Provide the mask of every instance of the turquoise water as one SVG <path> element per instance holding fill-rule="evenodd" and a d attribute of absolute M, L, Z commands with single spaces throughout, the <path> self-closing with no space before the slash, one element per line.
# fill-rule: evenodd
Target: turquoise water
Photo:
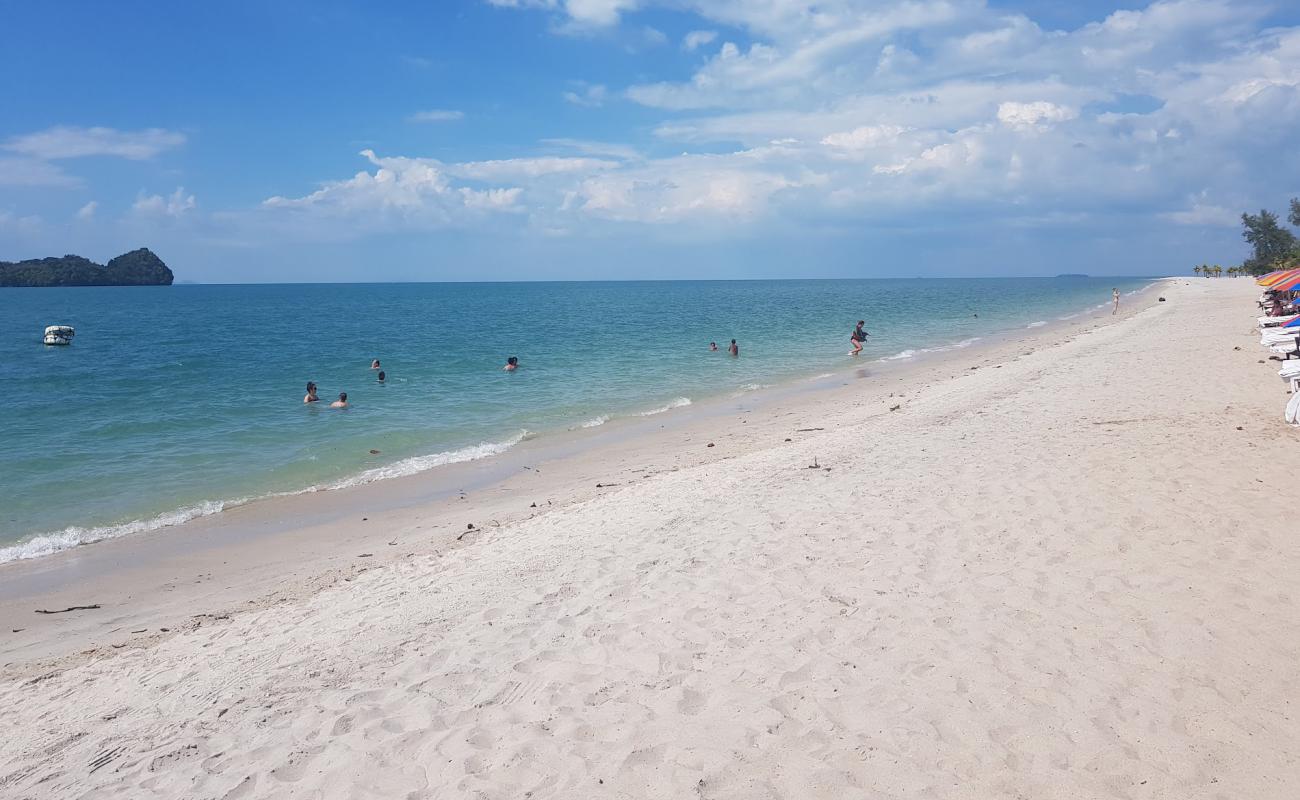
<path fill-rule="evenodd" d="M 868 359 L 897 358 L 1070 316 L 1108 302 L 1112 286 L 1133 292 L 1147 279 L 1023 279 L 192 286 L 119 288 L 0 289 L 0 385 L 7 407 L 0 419 L 0 561 L 39 555 L 76 544 L 170 524 L 250 498 L 378 479 L 501 452 L 524 437 L 630 415 L 647 414 L 716 396 L 850 367 L 847 337 L 856 319 L 868 320 Z M 44 347 L 39 336 L 48 324 L 70 324 L 78 331 L 71 347 Z M 740 342 L 740 359 L 707 351 L 710 340 L 724 349 L 733 336 Z M 318 383 L 323 403 L 305 406 L 301 401 L 307 380 Z M 343 412 L 324 407 L 343 390 L 353 405 Z M 368 365 L 380 358 L 389 380 L 381 386 Z M 515 374 L 500 370 L 510 354 L 523 364 Z"/>

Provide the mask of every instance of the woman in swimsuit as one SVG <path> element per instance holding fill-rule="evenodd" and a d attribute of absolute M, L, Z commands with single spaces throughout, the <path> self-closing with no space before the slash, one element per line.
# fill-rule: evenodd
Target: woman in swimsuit
<path fill-rule="evenodd" d="M 862 345 L 869 334 L 863 329 L 864 320 L 859 320 L 855 328 L 851 334 L 850 338 L 853 349 L 850 354 L 856 356 L 863 350 Z"/>
<path fill-rule="evenodd" d="M 320 401 L 317 395 L 317 388 L 315 382 L 307 382 L 306 393 L 303 399 L 303 404 L 312 403 Z"/>

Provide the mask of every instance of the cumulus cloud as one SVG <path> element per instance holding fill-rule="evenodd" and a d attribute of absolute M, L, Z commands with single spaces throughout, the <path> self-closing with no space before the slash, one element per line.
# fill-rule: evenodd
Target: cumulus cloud
<path fill-rule="evenodd" d="M 132 207 L 133 211 L 141 215 L 149 215 L 179 218 L 196 208 L 196 197 L 192 194 L 187 194 L 182 187 L 177 187 L 170 195 L 164 196 L 156 194 L 148 195 L 142 192 L 137 198 Z"/>
<path fill-rule="evenodd" d="M 418 220 L 420 224 L 470 225 L 503 212 L 527 217 L 534 231 L 580 233 L 596 223 L 734 226 L 761 219 L 857 221 L 943 207 L 1034 225 L 1083 224 L 1105 207 L 1146 208 L 1148 218 L 1174 225 L 1228 225 L 1226 207 L 1264 186 L 1283 187 L 1286 165 L 1298 168 L 1291 131 L 1300 126 L 1300 28 L 1269 26 L 1269 6 L 1255 0 L 1159 0 L 1137 9 L 1117 11 L 1066 31 L 1044 28 L 1029 15 L 991 7 L 983 0 L 787 0 L 487 0 L 498 6 L 541 10 L 565 33 L 625 24 L 630 37 L 645 31 L 642 11 L 660 7 L 685 16 L 692 31 L 681 39 L 681 50 L 702 54 L 686 77 L 649 74 L 629 87 L 575 82 L 562 99 L 595 110 L 622 96 L 642 106 L 657 140 L 651 144 L 553 139 L 499 158 L 451 164 L 430 159 L 368 156 L 375 168 L 294 199 L 270 198 L 266 209 Z"/>
<path fill-rule="evenodd" d="M 361 171 L 349 179 L 327 183 L 315 192 L 296 198 L 276 196 L 263 200 L 263 208 L 271 212 L 279 212 L 352 223 L 359 231 L 387 227 L 445 227 L 467 222 L 476 214 L 516 210 L 523 188 L 508 186 L 475 187 L 455 184 L 458 174 L 473 173 L 472 164 L 449 167 L 436 159 L 401 157 L 381 157 L 368 149 L 360 152 L 375 168 L 373 172 Z M 483 177 L 508 171 L 498 162 L 496 167 L 479 165 Z M 546 170 L 534 167 L 542 175 Z"/>
<path fill-rule="evenodd" d="M 98 208 L 98 202 L 93 200 L 83 205 L 76 213 L 76 218 L 83 221 L 93 219 Z"/>
<path fill-rule="evenodd" d="M 415 122 L 441 122 L 458 121 L 464 118 L 464 112 L 457 110 L 435 109 L 417 112 L 411 115 L 409 119 Z"/>
<path fill-rule="evenodd" d="M 111 156 L 134 160 L 148 160 L 167 150 L 181 146 L 186 140 L 182 133 L 158 128 L 152 128 L 136 131 L 123 131 L 105 127 L 88 127 L 56 126 L 45 130 L 12 137 L 0 146 L 6 150 L 42 160 L 53 160 L 93 156 Z"/>
<path fill-rule="evenodd" d="M 1022 131 L 1040 131 L 1049 129 L 1054 124 L 1077 118 L 1078 114 L 1077 110 L 1045 101 L 1039 101 L 1027 103 L 1009 101 L 999 104 L 997 111 L 997 118 L 1003 124 L 1011 128 Z"/>

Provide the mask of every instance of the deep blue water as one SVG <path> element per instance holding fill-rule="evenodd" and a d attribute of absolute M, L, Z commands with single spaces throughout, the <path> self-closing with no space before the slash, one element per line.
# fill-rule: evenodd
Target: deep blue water
<path fill-rule="evenodd" d="M 133 288 L 0 289 L 0 385 L 7 408 L 0 418 L 0 562 L 213 511 L 223 502 L 416 471 L 500 451 L 522 436 L 568 428 L 848 367 L 848 335 L 856 319 L 867 319 L 869 359 L 893 357 L 1057 319 L 1107 303 L 1113 285 L 1127 293 L 1147 284 L 1146 279 L 1019 279 L 188 286 Z M 71 347 L 44 347 L 39 336 L 48 324 L 73 324 L 78 333 Z M 317 382 L 323 403 L 305 407 L 301 401 L 307 380 Z M 732 337 L 740 342 L 740 359 L 708 351 L 710 340 L 723 349 Z M 324 407 L 342 390 L 353 406 L 343 412 Z M 523 367 L 513 374 L 500 370 L 507 356 L 517 355 Z M 381 386 L 369 364 L 380 358 L 389 380 Z"/>

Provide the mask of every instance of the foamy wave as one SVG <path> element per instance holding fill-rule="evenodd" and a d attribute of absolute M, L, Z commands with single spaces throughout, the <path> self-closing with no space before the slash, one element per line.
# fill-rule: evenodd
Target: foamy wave
<path fill-rule="evenodd" d="M 893 355 L 884 357 L 879 360 L 883 361 L 900 360 L 913 358 L 916 354 L 916 351 L 912 349 L 907 349 Z"/>
<path fill-rule="evenodd" d="M 1040 321 L 1033 322 L 1027 325 L 1026 328 L 1031 329 L 1046 326 L 1048 323 L 1045 321 L 1040 320 Z"/>
<path fill-rule="evenodd" d="M 82 545 L 137 533 L 142 533 L 181 524 L 197 518 L 218 513 L 225 509 L 242 504 L 244 500 L 229 501 L 210 501 L 194 506 L 162 514 L 146 520 L 138 520 L 117 525 L 86 527 L 72 526 L 58 532 L 38 535 L 26 541 L 0 549 L 0 563 L 36 558 Z"/>
<path fill-rule="evenodd" d="M 529 432 L 522 429 L 517 435 L 508 440 L 500 442 L 486 442 L 456 450 L 403 459 L 392 464 L 364 471 L 358 475 L 336 482 L 323 488 L 336 489 L 365 484 L 385 479 L 412 475 L 442 466 L 476 460 L 500 454 L 528 438 Z"/>
<path fill-rule="evenodd" d="M 592 428 L 600 426 L 607 422 L 611 418 L 607 415 L 601 415 L 580 424 L 580 428 Z"/>
<path fill-rule="evenodd" d="M 252 497 L 225 501 L 210 501 L 146 519 L 116 525 L 89 527 L 72 526 L 58 532 L 38 535 L 23 542 L 0 548 L 0 563 L 41 557 L 82 545 L 183 524 L 197 518 L 211 515 L 251 502 Z M 502 453 L 530 436 L 526 430 L 507 441 L 481 444 L 431 455 L 408 458 L 387 466 L 368 470 L 357 475 L 325 486 L 313 486 L 302 490 L 269 494 L 257 499 L 292 496 L 365 484 L 384 479 L 415 474 L 440 466 L 485 458 Z"/>
<path fill-rule="evenodd" d="M 760 390 L 766 388 L 770 388 L 769 384 L 749 383 L 740 387 L 732 396 L 735 397 L 743 395 L 747 393 Z"/>
<path fill-rule="evenodd" d="M 639 413 L 639 416 L 650 416 L 666 412 L 673 409 L 691 405 L 691 399 L 684 397 L 680 397 L 673 400 L 666 405 L 661 407 Z"/>

